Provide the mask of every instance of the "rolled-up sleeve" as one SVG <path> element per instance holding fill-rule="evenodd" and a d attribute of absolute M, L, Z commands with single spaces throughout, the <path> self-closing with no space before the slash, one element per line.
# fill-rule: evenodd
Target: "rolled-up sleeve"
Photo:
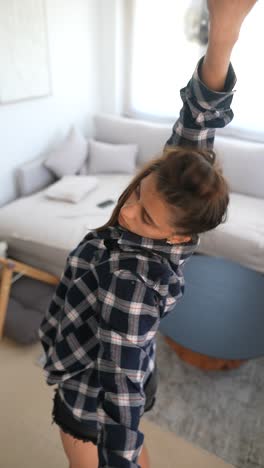
<path fill-rule="evenodd" d="M 120 270 L 101 280 L 98 294 L 100 322 L 97 335 L 101 348 L 100 358 L 98 360 L 99 380 L 101 388 L 101 399 L 98 411 L 98 417 L 101 428 L 98 444 L 99 468 L 139 468 L 137 461 L 143 445 L 144 435 L 139 429 L 140 418 L 143 414 L 145 401 L 144 386 L 148 364 L 148 357 L 146 351 L 146 347 L 156 334 L 160 321 L 157 299 L 153 290 L 149 288 L 131 272 L 124 270 Z"/>
<path fill-rule="evenodd" d="M 233 112 L 231 106 L 234 93 L 233 88 L 236 82 L 236 76 L 232 65 L 230 63 L 223 92 L 218 92 L 210 89 L 200 80 L 200 70 L 204 57 L 202 57 L 198 63 L 191 79 L 185 87 L 180 92 L 183 103 L 179 118 L 175 123 L 173 127 L 172 134 L 164 146 L 189 146 L 204 149 L 212 149 L 214 143 L 215 129 L 224 127 L 232 121 L 233 117 Z"/>

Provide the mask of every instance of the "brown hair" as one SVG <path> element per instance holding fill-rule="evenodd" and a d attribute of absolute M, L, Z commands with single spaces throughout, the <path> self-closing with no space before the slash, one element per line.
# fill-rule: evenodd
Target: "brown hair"
<path fill-rule="evenodd" d="M 105 227 L 116 225 L 120 209 L 143 178 L 153 172 L 156 176 L 156 186 L 157 190 L 172 210 L 173 218 L 171 223 L 179 235 L 192 235 L 201 233 L 213 229 L 221 223 L 226 221 L 228 202 L 229 204 L 229 187 L 222 173 L 222 169 L 217 161 L 214 151 L 210 150 L 195 149 L 191 147 L 172 147 L 166 146 L 161 157 L 152 160 L 147 163 L 132 180 L 128 186 L 120 196 L 111 216 L 107 223 L 97 229 L 102 231 Z"/>

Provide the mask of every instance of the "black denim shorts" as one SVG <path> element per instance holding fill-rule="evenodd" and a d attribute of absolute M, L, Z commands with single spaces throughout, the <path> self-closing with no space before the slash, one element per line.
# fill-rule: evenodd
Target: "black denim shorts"
<path fill-rule="evenodd" d="M 87 423 L 80 422 L 76 419 L 74 417 L 71 412 L 61 399 L 58 392 L 58 388 L 54 389 L 55 395 L 53 399 L 52 424 L 55 423 L 62 429 L 62 431 L 72 436 L 76 439 L 82 440 L 84 442 L 91 442 L 95 445 L 97 445 L 97 432 Z M 157 386 L 158 382 L 158 371 L 156 366 L 153 372 L 149 377 L 145 384 L 144 389 L 146 396 L 145 406 L 144 409 L 144 413 L 150 411 L 153 407 L 155 403 L 156 399 Z"/>

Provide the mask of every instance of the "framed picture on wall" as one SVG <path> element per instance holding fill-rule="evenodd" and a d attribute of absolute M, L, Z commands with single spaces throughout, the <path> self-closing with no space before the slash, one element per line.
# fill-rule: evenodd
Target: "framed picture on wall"
<path fill-rule="evenodd" d="M 0 105 L 12 103 L 23 100 L 37 98 L 51 95 L 51 82 L 49 62 L 48 40 L 47 27 L 46 9 L 44 0 L 11 0 L 13 1 L 0 0 Z"/>

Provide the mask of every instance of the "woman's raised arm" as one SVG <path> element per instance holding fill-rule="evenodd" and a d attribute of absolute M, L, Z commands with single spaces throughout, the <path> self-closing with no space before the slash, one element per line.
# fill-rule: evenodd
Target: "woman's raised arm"
<path fill-rule="evenodd" d="M 238 39 L 242 23 L 256 2 L 256 0 L 208 0 L 208 5 L 210 22 L 208 48 L 201 68 L 201 79 L 206 86 L 212 90 L 217 91 L 224 91 L 225 84 L 229 66 L 231 54 L 234 46 Z"/>
<path fill-rule="evenodd" d="M 212 149 L 214 144 L 215 130 L 224 127 L 230 123 L 233 118 L 233 113 L 231 107 L 236 79 L 234 71 L 230 62 L 231 53 L 235 44 L 238 39 L 241 26 L 246 16 L 253 7 L 257 0 L 208 0 L 209 15 L 210 21 L 209 40 L 206 55 L 200 59 L 192 77 L 185 88 L 181 89 L 181 96 L 183 103 L 179 118 L 173 126 L 172 133 L 165 146 L 189 146 L 199 149 Z"/>

